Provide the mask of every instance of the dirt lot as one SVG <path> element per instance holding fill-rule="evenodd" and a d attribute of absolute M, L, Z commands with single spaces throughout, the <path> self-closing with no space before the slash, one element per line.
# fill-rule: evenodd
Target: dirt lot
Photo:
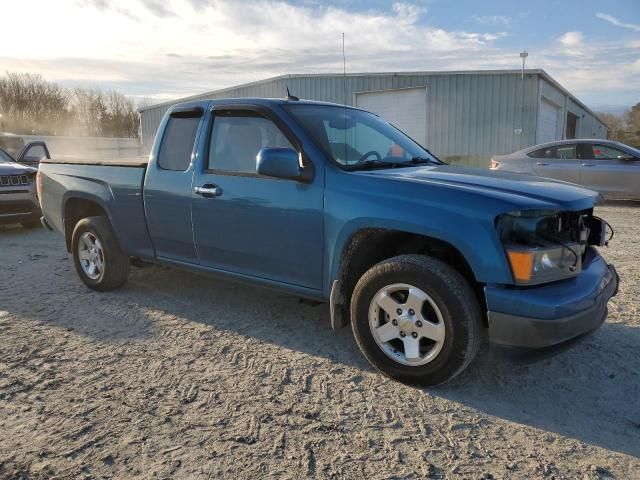
<path fill-rule="evenodd" d="M 88 290 L 79 282 L 59 234 L 0 226 L 0 478 L 264 478 L 334 477 L 339 478 L 640 478 L 640 207 L 617 205 L 598 209 L 617 228 L 613 246 L 603 251 L 619 268 L 623 283 L 610 308 L 610 319 L 600 330 L 569 351 L 533 364 L 515 364 L 485 347 L 471 368 L 447 386 L 423 390 L 396 384 L 372 370 L 358 352 L 348 328 L 335 333 L 329 327 L 327 307 L 302 305 L 295 298 L 159 267 L 134 269 L 129 285 L 116 293 L 100 294 Z"/>

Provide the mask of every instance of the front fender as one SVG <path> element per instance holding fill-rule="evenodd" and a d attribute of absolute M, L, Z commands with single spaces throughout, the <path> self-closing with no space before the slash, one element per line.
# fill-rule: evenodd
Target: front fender
<path fill-rule="evenodd" d="M 325 256 L 323 294 L 328 297 L 333 281 L 339 279 L 343 254 L 353 236 L 359 231 L 375 229 L 392 230 L 429 237 L 446 243 L 457 249 L 467 262 L 477 280 L 482 283 L 507 284 L 512 282 L 511 272 L 495 228 L 495 219 L 498 214 L 518 208 L 513 202 L 481 194 L 470 189 L 457 189 L 440 185 L 424 185 L 417 182 L 395 181 L 373 176 L 352 174 L 327 168 L 327 185 L 325 199 Z"/>
<path fill-rule="evenodd" d="M 330 253 L 330 264 L 328 270 L 328 281 L 325 286 L 328 292 L 334 280 L 338 279 L 344 251 L 353 237 L 360 231 L 373 229 L 394 230 L 429 237 L 449 244 L 458 250 L 468 263 L 476 279 L 483 283 L 510 283 L 512 279 L 510 273 L 502 247 L 498 242 L 492 226 L 489 231 L 485 224 L 474 219 L 453 214 L 449 212 L 438 214 L 432 212 L 428 222 L 423 221 L 419 223 L 406 219 L 375 217 L 360 217 L 351 220 L 342 225 L 336 236 L 335 242 L 328 245 L 336 245 Z"/>

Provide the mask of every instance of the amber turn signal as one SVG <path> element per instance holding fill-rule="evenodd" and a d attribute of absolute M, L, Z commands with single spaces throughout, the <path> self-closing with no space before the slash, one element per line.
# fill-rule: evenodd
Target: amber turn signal
<path fill-rule="evenodd" d="M 534 254 L 531 252 L 516 251 L 508 250 L 507 253 L 513 274 L 516 281 L 523 282 L 527 282 L 531 280 L 533 268 Z"/>

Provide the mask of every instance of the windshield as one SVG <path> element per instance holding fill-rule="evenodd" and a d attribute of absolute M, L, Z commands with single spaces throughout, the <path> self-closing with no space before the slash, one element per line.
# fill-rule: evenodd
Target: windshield
<path fill-rule="evenodd" d="M 0 163 L 13 163 L 14 161 L 12 157 L 6 152 L 1 148 L 0 149 Z"/>
<path fill-rule="evenodd" d="M 412 166 L 418 163 L 431 163 L 442 164 L 433 155 L 399 130 L 375 115 L 364 111 L 337 106 L 301 104 L 299 105 L 289 105 L 285 107 L 302 125 L 318 146 L 339 165 L 345 169 L 372 168 L 390 168 L 404 166 Z"/>

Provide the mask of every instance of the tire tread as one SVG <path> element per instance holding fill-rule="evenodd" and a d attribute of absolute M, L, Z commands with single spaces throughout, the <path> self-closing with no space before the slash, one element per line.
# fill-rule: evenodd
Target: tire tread
<path fill-rule="evenodd" d="M 98 291 L 109 291 L 117 289 L 121 287 L 127 282 L 130 270 L 130 258 L 122 252 L 112 227 L 107 217 L 101 216 L 94 216 L 81 219 L 75 226 L 72 237 L 72 250 L 74 261 L 78 274 L 85 285 L 91 289 Z M 103 250 L 105 257 L 105 271 L 103 276 L 97 281 L 91 279 L 86 276 L 80 265 L 77 250 L 77 245 L 80 235 L 87 231 L 91 231 L 97 235 L 103 245 Z"/>
<path fill-rule="evenodd" d="M 445 383 L 460 374 L 473 360 L 480 348 L 482 328 L 480 307 L 476 296 L 466 279 L 457 271 L 439 259 L 417 254 L 407 254 L 390 258 L 371 267 L 357 282 L 352 299 L 351 307 L 352 329 L 359 348 L 373 366 L 387 376 L 409 384 L 434 385 Z M 458 306 L 463 309 L 465 321 L 456 327 L 466 333 L 462 351 L 451 352 L 452 360 L 439 371 L 422 378 L 409 373 L 403 373 L 398 370 L 410 368 L 422 368 L 401 366 L 389 358 L 389 362 L 395 363 L 396 368 L 388 368 L 387 362 L 381 362 L 368 350 L 363 337 L 359 327 L 368 329 L 368 318 L 358 320 L 358 310 L 362 310 L 361 302 L 371 300 L 362 298 L 364 288 L 378 278 L 398 274 L 414 275 L 419 274 L 428 274 L 441 281 L 452 297 L 458 300 Z M 359 326 L 359 321 L 364 323 Z"/>

